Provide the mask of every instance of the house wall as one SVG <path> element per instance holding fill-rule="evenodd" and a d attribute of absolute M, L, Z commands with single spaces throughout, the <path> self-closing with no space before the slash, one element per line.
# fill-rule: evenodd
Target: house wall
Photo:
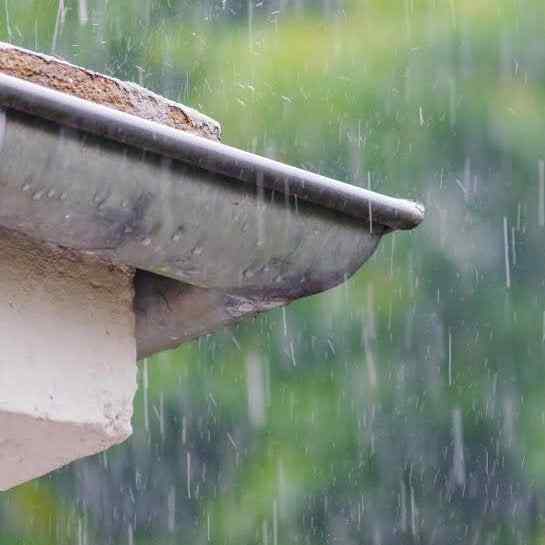
<path fill-rule="evenodd" d="M 93 258 L 33 241 L 0 228 L 0 490 L 4 490 L 47 473 L 74 460 L 102 451 L 126 439 L 131 433 L 132 402 L 136 388 L 136 362 L 133 272 L 127 268 L 110 266 Z M 0 42 L 0 72 L 13 76 L 182 130 L 218 141 L 222 130 L 217 122 L 187 106 L 173 102 L 133 83 L 124 82 L 68 63 L 56 58 Z"/>
<path fill-rule="evenodd" d="M 35 242 L 12 232 L 0 230 L 0 394 L 0 491 L 44 474 L 74 460 L 103 450 L 126 439 L 131 433 L 132 402 L 136 389 L 136 352 L 134 332 L 133 289 L 133 272 L 126 267 L 115 267 L 92 258 Z"/>

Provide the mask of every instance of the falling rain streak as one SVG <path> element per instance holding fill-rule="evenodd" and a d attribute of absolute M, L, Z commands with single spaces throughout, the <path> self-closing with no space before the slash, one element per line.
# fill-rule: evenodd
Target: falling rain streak
<path fill-rule="evenodd" d="M 452 386 L 453 382 L 452 365 L 452 334 L 450 330 L 448 332 L 448 386 Z"/>
<path fill-rule="evenodd" d="M 537 205 L 538 205 L 538 209 L 537 224 L 541 227 L 545 226 L 545 162 L 542 158 L 538 161 L 539 181 L 539 191 Z"/>
<path fill-rule="evenodd" d="M 189 284 L 198 285 L 190 260 L 209 268 L 208 255 L 222 256 L 214 279 L 226 271 L 231 247 L 250 246 L 282 269 L 301 263 L 313 291 L 323 288 L 313 274 L 320 265 L 346 284 L 232 325 L 227 311 L 224 328 L 140 364 L 132 437 L 107 454 L 90 457 L 0 497 L 0 543 L 196 543 L 246 545 L 322 544 L 361 545 L 542 543 L 545 525 L 545 472 L 544 467 L 545 385 L 545 260 L 543 256 L 545 219 L 544 94 L 544 2 L 464 2 L 460 0 L 397 3 L 329 0 L 200 0 L 196 3 L 179 0 L 3 0 L 0 11 L 0 40 L 32 48 L 141 85 L 219 119 L 223 126 L 222 141 L 378 192 L 422 200 L 428 209 L 424 223 L 413 232 L 387 233 L 362 271 L 355 261 L 339 271 L 339 254 L 368 243 L 358 237 L 367 220 L 374 236 L 382 229 L 376 209 L 367 204 L 360 217 L 345 220 L 352 236 L 338 244 L 332 215 L 324 213 L 327 228 L 311 235 L 319 251 L 311 260 L 303 253 L 311 239 L 296 229 L 307 206 L 300 200 L 286 201 L 259 184 L 250 208 L 250 188 L 224 182 L 237 210 L 224 215 L 215 192 L 199 182 L 197 196 L 207 206 L 153 217 L 154 199 L 135 212 L 130 201 L 118 193 L 120 176 L 131 172 L 131 151 L 105 174 L 107 193 L 85 195 L 102 224 L 132 216 L 126 232 L 108 227 L 108 232 L 125 251 L 127 237 L 142 230 L 136 252 L 156 257 L 166 247 L 175 248 L 171 263 L 184 268 Z M 38 148 L 6 169 L 6 157 L 20 157 L 21 149 L 10 146 L 10 117 L 0 112 L 0 182 L 22 175 L 16 191 L 27 198 L 29 207 L 59 206 L 66 236 L 74 223 L 67 210 L 81 169 L 96 163 L 74 161 L 68 133 L 54 142 L 55 157 L 47 163 Z M 170 171 L 176 188 L 192 181 L 192 167 L 157 162 L 161 176 L 153 179 L 156 188 Z M 297 282 L 284 275 L 260 303 L 288 302 Z M 260 268 L 252 264 L 235 272 L 237 280 L 256 286 Z M 197 225 L 220 223 L 215 239 L 197 240 Z M 3 294 L 0 318 L 21 313 L 16 303 Z M 236 299 L 245 296 L 234 282 L 214 295 Z M 201 308 L 195 304 L 192 325 L 200 326 Z M 105 372 L 116 373 L 116 361 L 104 362 Z M 14 339 L 0 339 L 4 356 Z M 271 231 L 273 217 L 280 218 L 281 230 Z M 64 177 L 56 176 L 64 164 L 71 164 Z M 98 312 L 85 300 L 89 314 Z M 108 157 L 112 142 L 100 154 Z M 174 189 L 161 196 L 174 199 Z M 144 184 L 131 175 L 130 184 Z M 184 116 L 174 121 L 185 128 Z"/>
<path fill-rule="evenodd" d="M 6 130 L 6 114 L 5 110 L 1 109 L 0 110 L 0 153 L 1 153 L 4 145 Z"/>
<path fill-rule="evenodd" d="M 508 221 L 506 217 L 503 217 L 503 225 L 504 247 L 505 274 L 505 283 L 508 290 L 511 286 L 511 271 L 509 251 L 509 238 L 508 234 L 509 232 L 508 225 Z"/>

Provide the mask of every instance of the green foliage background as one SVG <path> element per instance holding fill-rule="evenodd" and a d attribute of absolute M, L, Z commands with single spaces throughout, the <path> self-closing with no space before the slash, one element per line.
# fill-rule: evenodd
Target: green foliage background
<path fill-rule="evenodd" d="M 545 158 L 545 3 L 531 0 L 308 0 L 268 2 L 152 0 L 3 0 L 0 10 L 0 38 L 135 82 L 199 109 L 222 122 L 226 142 L 385 193 L 420 199 L 428 206 L 425 224 L 416 231 L 388 236 L 371 262 L 345 285 L 141 363 L 133 436 L 126 444 L 0 496 L 0 544 L 122 543 L 263 544 L 545 544 L 545 291 L 545 227 L 539 224 L 539 162 Z M 266 407 L 264 422 L 255 422 L 248 408 L 255 375 Z M 505 251 L 509 259 L 511 286 L 506 285 Z"/>

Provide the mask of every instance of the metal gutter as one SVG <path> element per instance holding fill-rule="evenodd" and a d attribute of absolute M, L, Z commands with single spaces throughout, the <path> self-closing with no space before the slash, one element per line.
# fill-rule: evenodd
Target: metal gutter
<path fill-rule="evenodd" d="M 5 107 L 43 118 L 65 126 L 90 133 L 183 162 L 226 177 L 233 181 L 250 183 L 287 196 L 298 198 L 353 217 L 386 226 L 392 229 L 413 229 L 423 220 L 424 208 L 417 203 L 387 196 L 294 167 L 189 133 L 181 131 L 107 107 L 0 73 L 0 104 Z"/>
<path fill-rule="evenodd" d="M 34 239 L 92 255 L 136 269 L 135 286 L 136 337 L 139 358 L 213 331 L 224 325 L 342 283 L 371 256 L 383 235 L 395 229 L 411 229 L 422 221 L 424 210 L 420 204 L 375 193 L 274 161 L 125 112 L 3 73 L 7 62 L 0 57 L 0 227 L 18 231 Z M 82 70 L 85 77 L 85 95 L 93 96 L 98 76 L 58 60 L 10 47 L 7 53 L 35 57 L 47 66 L 33 64 L 31 70 L 24 64 L 20 72 L 38 74 L 42 81 L 58 85 L 54 64 L 60 62 L 67 83 Z M 164 106 L 151 96 L 149 108 L 138 99 L 135 105 L 143 111 Z M 219 126 L 209 119 L 201 133 L 219 135 Z M 126 83 L 106 78 L 106 85 L 127 90 Z M 187 117 L 188 131 L 197 126 Z"/>

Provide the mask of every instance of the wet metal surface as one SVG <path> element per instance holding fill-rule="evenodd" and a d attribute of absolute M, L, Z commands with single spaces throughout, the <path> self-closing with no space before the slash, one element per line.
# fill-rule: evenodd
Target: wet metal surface
<path fill-rule="evenodd" d="M 374 249 L 385 227 L 374 223 L 372 234 L 365 221 L 274 192 L 230 180 L 205 170 L 20 113 L 8 110 L 0 166 L 0 224 L 38 239 L 87 252 L 201 287 L 281 295 L 292 298 L 329 287 L 356 270 Z"/>
<path fill-rule="evenodd" d="M 137 269 L 136 293 L 137 333 L 140 357 L 170 347 L 235 320 L 335 286 L 355 272 L 374 251 L 382 235 L 395 229 L 411 229 L 423 219 L 423 208 L 415 203 L 378 194 L 286 165 L 18 79 L 0 73 L 0 171 L 0 225 L 53 244 L 88 253 Z"/>
<path fill-rule="evenodd" d="M 361 219 L 366 219 L 393 229 L 409 229 L 418 225 L 423 219 L 423 207 L 414 202 L 390 197 L 331 179 L 228 146 L 119 111 L 0 73 L 0 103 L 6 107 L 21 111 L 112 140 L 177 160 L 226 177 L 233 181 L 244 182 L 301 199 Z"/>

